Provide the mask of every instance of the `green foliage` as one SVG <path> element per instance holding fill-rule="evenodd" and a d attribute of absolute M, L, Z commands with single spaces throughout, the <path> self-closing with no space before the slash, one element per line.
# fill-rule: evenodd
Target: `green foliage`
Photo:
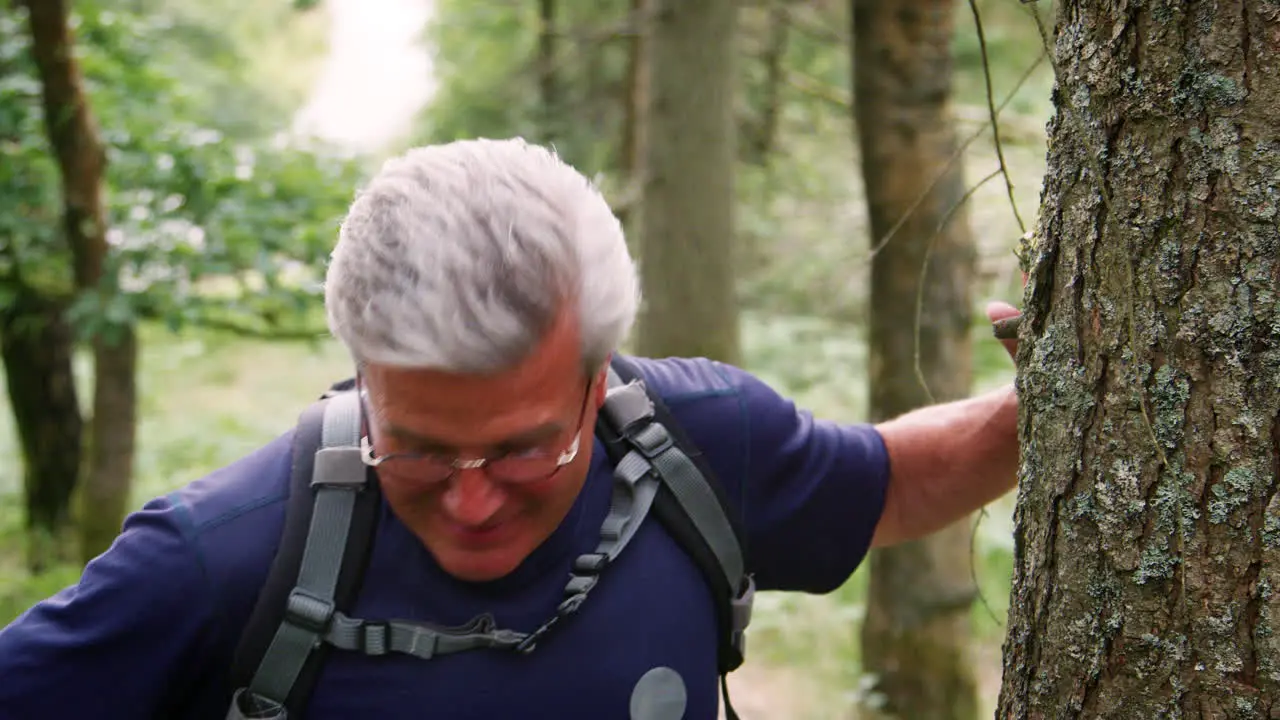
<path fill-rule="evenodd" d="M 0 10 L 0 305 L 10 302 L 13 290 L 3 282 L 4 278 L 21 277 L 26 284 L 50 293 L 68 292 L 71 284 L 69 251 L 57 241 L 60 202 L 57 169 L 46 150 L 45 128 L 39 112 L 40 84 L 27 69 L 29 63 L 25 27 L 13 13 Z"/>
<path fill-rule="evenodd" d="M 563 158 L 590 174 L 616 167 L 616 148 L 620 135 L 627 62 L 627 39 L 623 31 L 628 5 L 618 0 L 594 3 L 558 3 L 551 70 L 555 84 L 558 107 L 548 119 L 539 84 L 544 73 L 539 62 L 540 20 L 537 3 L 477 3 L 464 0 L 438 0 L 425 38 L 432 51 L 434 72 L 438 85 L 433 101 L 422 113 L 414 142 L 445 142 L 459 138 L 521 136 L 537 141 L 552 141 Z"/>
<path fill-rule="evenodd" d="M 423 113 L 421 135 L 426 142 L 447 142 L 457 138 L 516 135 L 538 137 L 540 132 L 534 123 L 537 110 L 537 87 L 530 74 L 536 49 L 538 20 L 535 4 L 529 3 L 507 6 L 458 0 L 442 0 L 435 5 L 434 18 L 426 32 L 427 45 L 432 48 L 433 70 L 439 83 L 433 102 Z"/>
<path fill-rule="evenodd" d="M 95 8 L 120 13 L 151 28 L 145 41 L 155 53 L 146 62 L 164 66 L 166 72 L 177 78 L 202 123 L 231 137 L 244 138 L 274 133 L 281 117 L 286 117 L 302 102 L 316 75 L 326 44 L 327 16 L 306 3 L 281 0 L 247 3 L 236 0 L 93 0 L 75 3 L 79 13 Z"/>
<path fill-rule="evenodd" d="M 110 144 L 110 195 L 117 266 L 128 303 L 111 311 L 171 323 L 238 323 L 265 331 L 270 317 L 300 326 L 317 307 L 314 282 L 359 169 L 324 152 L 291 153 L 265 139 L 300 96 L 313 67 L 318 12 L 298 13 L 290 0 L 245 5 L 235 0 L 80 0 L 83 40 L 80 55 L 91 70 L 95 109 Z M 868 241 L 847 106 L 849 63 L 838 38 L 848 24 L 842 3 L 793 3 L 803 24 L 789 37 L 778 138 L 766 166 L 742 164 L 738 177 L 746 365 L 817 415 L 855 422 L 866 414 L 862 318 Z M 629 2 L 561 3 L 555 67 L 562 105 L 547 124 L 538 85 L 538 4 L 437 0 L 430 29 L 438 91 L 421 118 L 416 143 L 485 135 L 553 138 L 562 155 L 589 174 L 616 174 L 625 87 L 627 40 L 617 35 Z M 163 323 L 142 322 L 138 450 L 134 506 L 241 456 L 290 425 L 299 409 L 329 383 L 350 373 L 349 360 L 334 343 L 270 344 L 190 328 L 173 336 Z M 32 103 L 39 89 L 28 74 L 5 69 L 26 56 L 10 16 L 0 10 L 0 134 L 0 173 L 0 247 L 27 232 L 0 254 L 0 279 L 21 260 L 27 281 L 42 273 L 51 285 L 70 284 L 58 229 L 57 182 Z M 829 597 L 762 594 L 750 637 L 752 664 L 788 663 L 828 684 L 819 702 L 844 708 L 857 671 L 857 620 L 866 601 L 864 571 Z M 997 0 L 980 0 L 999 96 L 1038 52 L 1038 31 L 1023 10 Z M 976 575 L 997 619 L 1003 620 L 1012 565 L 1009 497 L 982 520 L 975 543 Z M 71 565 L 33 579 L 0 550 L 0 623 L 77 577 Z M 746 128 L 759 117 L 764 100 L 761 8 L 746 7 L 740 67 L 745 88 L 738 117 Z M 0 415 L 0 548 L 19 547 L 18 457 L 9 417 Z M 958 0 L 956 40 L 961 101 L 982 117 L 986 95 L 966 0 Z M 1011 364 L 982 321 L 975 320 L 976 390 L 1009 380 Z M 975 196 L 973 224 L 994 239 L 1014 237 L 1002 186 L 992 182 Z M 1019 185 L 1033 201 L 1044 155 L 1038 139 L 1020 152 L 1006 152 Z M 1000 627 L 980 604 L 973 609 L 985 666 L 998 669 Z M 1032 112 L 1029 122 L 1039 133 L 1048 90 L 1031 86 L 1013 112 Z M 987 173 L 995 160 L 985 151 L 966 161 L 971 182 Z M 286 23 L 307 27 L 301 40 L 274 30 Z M 1016 288 L 996 287 L 1002 297 L 1016 300 Z M 111 23 L 102 21 L 101 7 L 116 11 Z M 81 310 L 106 313 L 83 300 Z"/>
<path fill-rule="evenodd" d="M 981 19 L 989 68 L 996 102 L 1013 89 L 1017 80 L 1043 50 L 1044 43 L 1035 19 L 1036 13 L 1041 17 L 1045 27 L 1051 31 L 1056 10 L 1051 0 L 1042 0 L 1032 3 L 1006 2 L 1002 0 L 956 0 L 956 29 L 951 49 L 956 69 L 955 94 L 959 102 L 979 106 L 986 103 L 986 80 L 983 73 L 982 47 L 973 14 L 974 5 Z M 1050 99 L 1048 90 L 1052 83 L 1052 68 L 1046 60 L 1038 69 L 1033 77 L 1034 91 L 1019 94 L 1010 105 L 1012 112 L 1021 114 L 1044 115 L 1050 111 Z"/>
<path fill-rule="evenodd" d="M 780 86 L 770 93 L 767 57 L 776 18 L 767 3 L 740 8 L 738 68 L 740 76 L 739 127 L 743 146 L 758 133 L 772 97 L 780 104 L 771 153 L 763 164 L 743 161 L 737 170 L 739 296 L 747 308 L 857 320 L 864 317 L 866 257 L 870 247 L 852 138 L 847 3 L 787 3 L 791 25 L 786 37 Z M 627 38 L 610 32 L 625 27 L 630 3 L 558 3 L 555 74 L 561 103 L 549 115 L 542 106 L 538 79 L 538 3 L 473 3 L 462 0 L 439 0 L 426 36 L 427 45 L 433 47 L 436 96 L 420 117 L 415 143 L 441 142 L 463 137 L 521 135 L 535 140 L 550 137 L 561 155 L 609 191 L 623 186 L 618 163 L 629 56 Z M 1024 217 L 1036 200 L 1043 161 L 1043 117 L 1048 111 L 1050 68 L 1044 63 L 1004 116 L 1005 155 L 1019 179 L 1018 194 Z M 1041 41 L 1031 11 L 994 0 L 975 0 L 982 15 L 997 102 L 1003 98 L 1040 52 Z M 968 0 L 956 0 L 953 42 L 961 137 L 987 118 L 986 83 Z M 973 224 L 990 232 L 984 244 L 1011 242 L 1022 232 L 1005 229 L 1010 211 L 1000 182 L 991 182 L 974 196 Z M 963 160 L 973 182 L 990 170 L 990 142 L 984 138 L 977 146 L 983 154 Z"/>
<path fill-rule="evenodd" d="M 356 162 L 325 148 L 298 147 L 271 137 L 232 138 L 204 122 L 203 99 L 172 69 L 191 59 L 190 54 L 171 55 L 170 23 L 162 17 L 140 16 L 89 3 L 77 5 L 78 54 L 106 152 L 110 255 L 106 283 L 100 292 L 81 294 L 72 312 L 85 333 L 142 318 L 158 318 L 175 329 L 191 322 L 239 325 L 256 332 L 300 332 L 311 319 L 317 302 L 320 276 L 342 214 L 362 171 Z M 0 91 L 0 118 L 17 131 L 2 147 L 0 235 L 0 286 L 47 277 L 61 280 L 60 292 L 68 292 L 68 253 L 60 237 L 57 177 L 44 136 L 38 84 L 27 56 L 24 29 L 11 14 L 0 27 L 0 57 L 9 69 Z"/>

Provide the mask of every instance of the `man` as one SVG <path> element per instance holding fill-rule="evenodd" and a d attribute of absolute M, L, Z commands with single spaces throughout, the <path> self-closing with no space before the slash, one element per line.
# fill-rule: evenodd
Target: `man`
<path fill-rule="evenodd" d="M 638 281 L 618 223 L 601 197 L 582 176 L 540 147 L 513 140 L 458 142 L 415 150 L 388 163 L 355 200 L 341 230 L 327 278 L 326 303 L 331 331 L 348 347 L 357 367 L 366 465 L 375 466 L 384 504 L 352 616 L 458 627 L 487 612 L 498 626 L 529 634 L 556 611 L 575 559 L 594 550 L 612 503 L 615 471 L 592 430 L 609 391 L 608 366 L 631 327 L 638 305 Z M 0 633 L 0 718 L 224 718 L 232 696 L 227 671 L 279 545 L 289 489 L 291 433 L 247 457 L 148 505 L 130 517 L 114 547 L 88 565 L 79 584 L 36 606 Z M 631 359 L 651 393 L 658 395 L 713 470 L 742 524 L 751 576 L 759 589 L 827 592 L 843 584 L 872 547 L 926 536 L 1006 492 L 1015 483 L 1017 399 L 1011 389 L 924 410 L 875 426 L 816 421 L 745 371 L 706 359 Z M 487 647 L 424 659 L 406 654 L 330 653 L 306 705 L 308 718 L 714 718 L 717 711 L 716 608 L 696 565 L 660 523 L 644 522 L 583 604 L 529 654 Z M 1005 304 L 987 310 L 993 320 L 1017 313 Z"/>

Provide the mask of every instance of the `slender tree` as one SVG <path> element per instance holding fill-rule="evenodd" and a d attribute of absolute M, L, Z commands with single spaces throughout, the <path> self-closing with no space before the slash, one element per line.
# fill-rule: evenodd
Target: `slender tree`
<path fill-rule="evenodd" d="M 965 209 L 958 206 L 965 192 L 962 167 L 951 160 L 957 145 L 950 109 L 952 65 L 949 45 L 953 32 L 954 4 L 948 0 L 852 0 L 855 121 L 870 218 L 872 249 L 869 336 L 869 412 L 874 420 L 887 419 L 933 402 L 958 399 L 969 394 L 971 380 L 969 328 L 972 311 L 971 285 L 975 274 L 975 254 Z M 862 631 L 862 657 L 888 712 L 908 720 L 969 720 L 977 716 L 977 690 L 970 650 L 969 608 L 973 595 L 970 561 L 970 522 L 961 521 L 926 539 L 872 552 L 868 609 Z"/>
<path fill-rule="evenodd" d="M 104 190 L 105 155 L 77 62 L 67 0 L 21 0 L 27 11 L 33 61 L 41 81 L 45 124 L 62 181 L 65 238 L 71 250 L 76 291 L 108 302 L 115 282 L 108 270 L 107 222 Z M 105 550 L 117 533 L 128 505 L 135 439 L 137 343 L 131 323 L 122 323 L 96 329 L 93 335 L 94 381 L 87 474 L 83 492 L 87 512 L 81 520 L 81 555 L 86 560 Z"/>
<path fill-rule="evenodd" d="M 652 355 L 700 355 L 735 363 L 739 355 L 739 331 L 735 284 L 734 164 L 736 156 L 736 133 L 734 112 L 736 0 L 649 0 L 648 101 L 645 106 L 640 241 L 642 284 L 647 303 L 639 321 L 638 340 L 640 351 Z"/>

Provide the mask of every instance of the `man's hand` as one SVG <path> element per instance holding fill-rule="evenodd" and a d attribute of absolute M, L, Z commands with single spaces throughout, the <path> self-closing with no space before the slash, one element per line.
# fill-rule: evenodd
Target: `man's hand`
<path fill-rule="evenodd" d="M 942 528 L 1008 492 L 1015 486 L 1019 451 L 1017 432 L 1018 417 L 1017 400 L 1012 384 L 973 398 L 922 408 L 877 425 L 888 449 L 892 472 L 882 516 L 871 544 L 881 547 L 917 539 Z M 985 312 L 993 324 L 1020 316 L 1018 310 L 1005 302 L 988 302 Z M 1012 358 L 1017 354 L 1016 332 L 1013 337 L 999 339 Z"/>
<path fill-rule="evenodd" d="M 986 314 L 993 324 L 996 336 L 1004 346 L 1012 358 L 1016 358 L 1017 346 L 1017 323 L 1021 318 L 1021 313 L 1013 306 L 1003 302 L 993 301 L 986 305 Z"/>

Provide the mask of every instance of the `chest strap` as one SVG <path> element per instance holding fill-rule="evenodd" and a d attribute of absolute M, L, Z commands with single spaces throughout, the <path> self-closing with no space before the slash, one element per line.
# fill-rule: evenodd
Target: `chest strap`
<path fill-rule="evenodd" d="M 349 617 L 337 608 L 334 597 L 357 495 L 366 487 L 367 477 L 360 455 L 361 417 L 356 392 L 339 392 L 325 402 L 321 439 L 310 482 L 315 502 L 295 588 L 289 593 L 282 620 L 246 688 L 236 689 L 227 720 L 285 720 L 289 714 L 286 704 L 308 657 L 323 645 L 372 656 L 396 652 L 424 659 L 476 649 L 502 649 L 528 653 L 561 622 L 576 613 L 600 581 L 602 572 L 621 554 L 648 515 L 663 484 L 669 490 L 713 554 L 726 585 L 736 590 L 729 619 L 737 663 L 741 662 L 743 633 L 749 621 L 754 585 L 744 573 L 743 555 L 719 500 L 692 460 L 655 419 L 654 405 L 641 381 L 625 382 L 611 370 L 606 402 L 601 412 L 598 430 L 613 444 L 610 455 L 617 455 L 609 510 L 601 528 L 601 538 L 594 550 L 575 558 L 562 599 L 552 616 L 532 633 L 499 629 L 491 615 L 481 614 L 463 626 L 447 627 L 409 620 L 368 620 Z"/>
<path fill-rule="evenodd" d="M 601 538 L 594 551 L 575 558 L 563 599 L 549 619 L 531 634 L 497 628 L 492 615 L 482 614 L 462 626 L 446 627 L 409 620 L 369 620 L 353 618 L 338 610 L 333 599 L 351 520 L 355 494 L 365 485 L 365 468 L 359 455 L 360 421 L 358 401 L 353 391 L 333 396 L 325 407 L 321 449 L 317 450 L 311 483 L 315 504 L 296 585 L 288 597 L 283 618 L 248 687 L 237 690 L 227 716 L 228 720 L 283 720 L 289 716 L 285 703 L 309 655 L 323 643 L 339 649 L 374 656 L 395 652 L 426 659 L 446 654 L 478 649 L 505 649 L 528 653 L 561 621 L 576 613 L 600 579 L 600 574 L 625 548 L 647 516 L 659 485 L 652 466 L 640 453 L 617 464 L 609 510 L 601 528 Z"/>

